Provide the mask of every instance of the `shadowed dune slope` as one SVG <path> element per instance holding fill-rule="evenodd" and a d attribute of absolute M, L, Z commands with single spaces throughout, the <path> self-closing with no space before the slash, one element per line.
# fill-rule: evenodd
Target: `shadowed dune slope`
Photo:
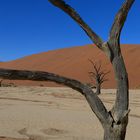
<path fill-rule="evenodd" d="M 107 76 L 108 81 L 103 84 L 104 89 L 105 88 L 115 88 L 115 84 L 113 70 L 109 61 L 102 51 L 99 50 L 99 49 L 92 45 L 86 45 L 84 46 L 68 48 L 67 48 L 51 51 L 31 55 L 17 60 L 6 62 L 0 63 L 0 67 L 3 68 L 21 69 L 32 70 L 38 70 L 52 72 L 61 75 L 77 79 L 85 83 L 89 83 L 90 79 L 88 73 L 90 71 L 92 71 L 92 66 L 88 59 L 92 59 L 93 61 L 98 63 L 100 60 L 102 65 L 103 70 L 109 70 L 110 72 Z M 140 45 L 122 45 L 122 51 L 125 61 L 129 76 L 130 82 L 130 88 L 136 88 L 140 87 L 140 56 L 139 58 L 140 52 Z M 50 83 L 26 81 L 15 81 L 16 84 L 31 85 L 42 85 L 40 84 L 51 86 L 56 84 L 54 84 Z"/>

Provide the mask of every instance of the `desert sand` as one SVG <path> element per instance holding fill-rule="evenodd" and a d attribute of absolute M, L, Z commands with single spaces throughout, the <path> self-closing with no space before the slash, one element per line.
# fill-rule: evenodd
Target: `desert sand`
<path fill-rule="evenodd" d="M 0 140 L 24 140 L 28 139 L 37 140 L 102 140 L 103 134 L 103 130 L 98 120 L 94 114 L 91 110 L 88 104 L 82 95 L 76 91 L 69 88 L 59 87 L 1 87 L 0 90 Z M 140 94 L 140 90 L 130 90 L 130 108 L 131 110 L 129 119 L 129 123 L 127 131 L 126 140 L 140 140 Z M 109 110 L 114 102 L 115 94 L 115 90 L 107 89 L 102 91 L 100 97 L 104 103 Z"/>
<path fill-rule="evenodd" d="M 86 45 L 84 46 L 74 47 L 51 51 L 35 54 L 9 62 L 0 63 L 0 68 L 24 69 L 29 70 L 38 70 L 51 72 L 65 76 L 79 80 L 83 82 L 83 83 L 87 83 L 91 82 L 88 72 L 93 70 L 93 68 L 91 64 L 87 59 L 91 59 L 95 62 L 99 63 L 100 60 L 103 67 L 103 70 L 110 71 L 110 72 L 107 76 L 108 81 L 103 83 L 103 88 L 116 88 L 115 85 L 113 70 L 111 65 L 109 61 L 103 52 L 93 45 Z M 140 88 L 140 79 L 139 75 L 140 69 L 140 61 L 139 57 L 140 53 L 140 45 L 135 45 L 131 44 L 133 45 L 122 45 L 122 53 L 124 57 L 130 81 L 130 88 Z M 40 83 L 41 82 L 23 81 L 13 81 L 18 85 L 40 85 Z M 42 85 L 51 86 L 56 86 L 56 84 L 55 84 L 44 82 L 45 83 L 41 83 Z"/>

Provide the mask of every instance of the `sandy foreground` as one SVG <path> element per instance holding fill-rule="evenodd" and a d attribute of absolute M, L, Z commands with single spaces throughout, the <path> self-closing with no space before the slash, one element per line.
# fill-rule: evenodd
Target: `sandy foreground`
<path fill-rule="evenodd" d="M 69 88 L 64 88 L 60 87 L 56 88 L 34 87 L 2 87 L 0 90 L 0 140 L 20 140 L 18 139 L 24 140 L 28 139 L 39 140 L 102 140 L 103 134 L 103 130 L 98 120 L 93 113 L 87 103 L 85 99 L 77 92 Z M 130 90 L 130 110 L 131 108 L 129 123 L 127 131 L 126 140 L 140 140 L 140 90 Z M 103 95 L 99 95 L 109 110 L 114 102 L 115 94 L 115 90 L 103 90 Z"/>

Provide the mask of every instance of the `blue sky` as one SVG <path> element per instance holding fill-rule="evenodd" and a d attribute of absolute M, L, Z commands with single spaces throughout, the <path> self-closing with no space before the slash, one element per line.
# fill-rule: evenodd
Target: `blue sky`
<path fill-rule="evenodd" d="M 57 8 L 53 6 L 46 0 L 0 0 L 0 61 L 7 61 L 12 60 L 32 54 L 60 48 L 89 44 L 93 43 L 86 35 L 82 29 L 69 17 L 63 12 Z M 124 0 L 105 0 L 88 0 L 64 0 L 77 10 L 86 22 L 92 27 L 94 31 L 98 34 L 106 41 L 108 37 L 108 33 L 113 21 L 114 16 L 120 7 Z M 134 44 L 140 44 L 140 15 L 139 17 L 140 9 L 140 1 L 136 0 L 130 12 L 126 23 L 125 24 L 121 37 L 121 43 Z"/>

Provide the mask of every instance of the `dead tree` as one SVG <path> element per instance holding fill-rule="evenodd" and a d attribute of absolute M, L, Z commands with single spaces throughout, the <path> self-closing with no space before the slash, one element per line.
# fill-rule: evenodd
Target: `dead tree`
<path fill-rule="evenodd" d="M 94 92 L 98 95 L 101 94 L 101 85 L 106 81 L 108 81 L 108 79 L 106 79 L 106 75 L 110 72 L 108 71 L 102 70 L 101 65 L 101 63 L 95 63 L 91 60 L 88 61 L 92 64 L 93 68 L 93 70 L 89 72 L 89 76 L 90 76 L 92 82 L 94 82 L 96 88 L 96 92 Z"/>
<path fill-rule="evenodd" d="M 92 89 L 88 86 L 76 80 L 75 80 L 68 78 L 63 77 L 55 74 L 44 72 L 33 71 L 17 70 L 0 69 L 0 76 L 1 78 L 10 79 L 31 80 L 44 81 L 48 80 L 51 81 L 66 85 L 78 91 L 83 95 L 84 95 L 90 106 L 93 112 L 94 112 L 101 123 L 103 127 L 104 131 L 104 140 L 123 140 L 125 139 L 126 129 L 128 123 L 129 103 L 129 97 L 128 88 L 129 90 L 128 81 L 128 77 L 123 58 L 121 53 L 120 44 L 120 34 L 123 26 L 127 17 L 129 11 L 134 1 L 135 0 L 125 0 L 125 1 L 121 8 L 118 12 L 116 16 L 109 35 L 109 41 L 105 42 L 85 23 L 76 11 L 62 0 L 47 0 L 57 7 L 61 9 L 77 22 L 81 27 L 87 34 L 99 49 L 103 51 L 108 57 L 114 69 L 115 77 L 117 85 L 116 101 L 112 109 L 113 110 L 108 111 L 102 102 L 97 95 L 93 93 Z"/>

